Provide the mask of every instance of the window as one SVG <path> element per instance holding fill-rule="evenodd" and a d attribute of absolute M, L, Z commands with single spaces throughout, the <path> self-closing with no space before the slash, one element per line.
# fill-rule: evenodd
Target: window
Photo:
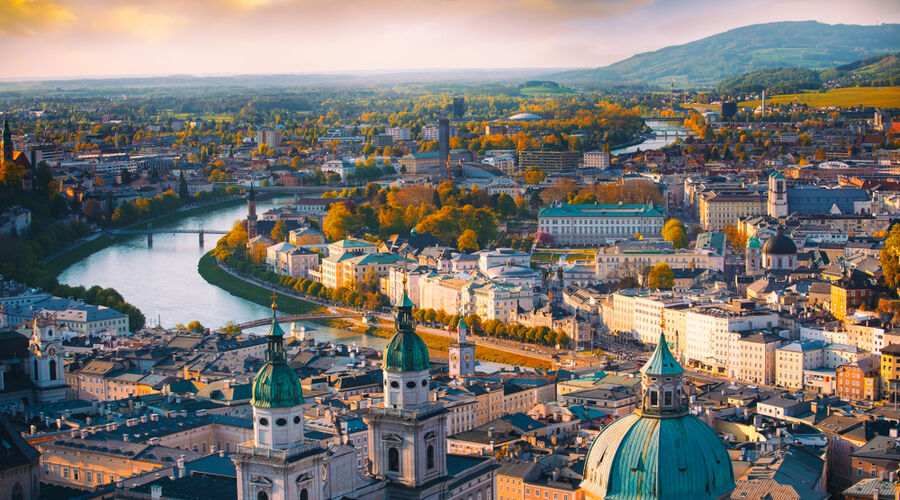
<path fill-rule="evenodd" d="M 667 406 L 671 406 L 673 403 L 673 392 L 668 390 L 664 392 L 664 405 Z"/>
<path fill-rule="evenodd" d="M 300 493 L 300 500 L 309 500 L 309 494 L 307 489 L 305 488 L 303 488 Z"/>
<path fill-rule="evenodd" d="M 429 445 L 427 449 L 427 468 L 432 470 L 435 466 L 435 450 L 433 445 Z"/>
<path fill-rule="evenodd" d="M 658 399 L 658 391 L 654 390 L 650 390 L 649 393 L 650 399 L 650 403 L 648 403 L 652 406 L 656 406 L 659 404 Z"/>
<path fill-rule="evenodd" d="M 416 383 L 413 381 L 408 381 L 406 384 L 407 388 L 412 389 L 416 387 Z"/>
<path fill-rule="evenodd" d="M 261 491 L 257 493 L 257 500 L 268 500 L 268 496 L 265 492 Z"/>
<path fill-rule="evenodd" d="M 11 496 L 11 500 L 24 500 L 24 494 L 22 486 L 18 483 L 16 483 L 12 490 Z"/>
<path fill-rule="evenodd" d="M 391 447 L 388 451 L 388 470 L 392 472 L 399 472 L 400 468 L 400 461 L 399 450 L 395 447 Z"/>
<path fill-rule="evenodd" d="M 302 419 L 298 416 L 294 416 L 293 421 L 294 424 L 299 424 L 301 420 Z"/>
<path fill-rule="evenodd" d="M 276 420 L 276 425 L 279 426 L 283 426 L 287 424 L 287 420 L 283 418 L 280 418 Z"/>
<path fill-rule="evenodd" d="M 390 384 L 391 387 L 397 389 L 395 388 L 399 388 L 399 383 L 396 381 L 391 381 Z"/>
<path fill-rule="evenodd" d="M 259 419 L 259 424 L 262 426 L 268 426 L 269 422 L 267 418 L 264 417 Z"/>

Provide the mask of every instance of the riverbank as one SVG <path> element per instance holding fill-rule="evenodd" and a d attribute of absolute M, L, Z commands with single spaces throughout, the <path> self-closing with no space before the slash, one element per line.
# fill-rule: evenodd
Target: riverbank
<path fill-rule="evenodd" d="M 72 265 L 108 247 L 121 242 L 132 236 L 116 235 L 113 230 L 103 232 L 99 235 L 93 235 L 71 245 L 65 250 L 51 257 L 45 261 L 48 269 L 57 275 Z M 154 224 L 158 227 L 175 223 L 183 219 L 242 204 L 244 197 L 238 196 L 180 210 L 151 219 L 144 220 L 119 229 L 126 229 L 133 228 L 150 223 Z"/>
<path fill-rule="evenodd" d="M 279 311 L 288 314 L 304 314 L 312 312 L 321 307 L 317 304 L 258 285 L 249 282 L 234 276 L 221 267 L 211 252 L 206 252 L 198 262 L 197 269 L 201 277 L 209 283 L 235 296 L 263 306 L 270 306 L 272 302 L 272 292 L 276 293 Z"/>

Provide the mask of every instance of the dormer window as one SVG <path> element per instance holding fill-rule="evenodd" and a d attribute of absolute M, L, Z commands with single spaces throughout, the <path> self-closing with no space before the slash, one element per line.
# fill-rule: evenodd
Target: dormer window
<path fill-rule="evenodd" d="M 655 407 L 659 405 L 658 396 L 658 392 L 656 389 L 653 389 L 649 390 L 649 405 Z"/>

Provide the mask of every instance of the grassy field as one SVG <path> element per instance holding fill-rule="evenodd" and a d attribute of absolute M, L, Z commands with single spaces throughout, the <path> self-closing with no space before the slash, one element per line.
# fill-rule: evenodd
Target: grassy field
<path fill-rule="evenodd" d="M 533 86 L 531 87 L 524 87 L 520 89 L 521 95 L 530 97 L 552 95 L 566 95 L 575 93 L 574 90 L 564 87 L 557 87 L 559 88 L 540 86 Z"/>
<path fill-rule="evenodd" d="M 206 253 L 198 263 L 198 272 L 206 281 L 236 296 L 264 306 L 269 306 L 272 302 L 272 291 L 256 285 L 248 283 L 229 274 L 220 267 L 211 253 Z M 303 314 L 311 312 L 320 307 L 316 304 L 285 295 L 281 293 L 277 293 L 278 310 L 284 314 Z"/>
<path fill-rule="evenodd" d="M 767 98 L 767 103 L 779 104 L 792 103 L 802 103 L 814 107 L 827 107 L 834 106 L 839 107 L 864 106 L 900 108 L 900 87 L 856 87 L 835 89 L 823 92 L 815 91 L 797 94 L 791 94 L 777 95 Z M 738 104 L 742 107 L 757 107 L 761 101 L 746 101 Z"/>
<path fill-rule="evenodd" d="M 180 120 L 184 120 L 195 117 L 200 120 L 205 121 L 228 122 L 232 122 L 232 115 L 219 113 L 219 114 L 208 113 L 198 114 L 200 115 L 189 113 L 175 113 L 171 115 L 176 119 Z"/>
<path fill-rule="evenodd" d="M 586 249 L 584 250 L 561 251 L 551 250 L 540 250 L 535 252 L 532 257 L 532 261 L 537 262 L 558 262 L 561 256 L 565 256 L 566 262 L 587 261 L 593 261 L 596 255 L 596 251 Z"/>

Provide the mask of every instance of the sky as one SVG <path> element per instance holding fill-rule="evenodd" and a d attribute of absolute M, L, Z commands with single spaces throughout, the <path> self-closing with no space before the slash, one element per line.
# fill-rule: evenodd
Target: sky
<path fill-rule="evenodd" d="M 900 0 L 0 0 L 0 79 L 22 79 L 186 74 L 198 75 L 339 72 L 436 68 L 545 68 L 594 67 L 609 64 L 638 53 L 691 41 L 741 26 L 763 22 L 812 20 L 832 24 L 900 23 Z"/>

